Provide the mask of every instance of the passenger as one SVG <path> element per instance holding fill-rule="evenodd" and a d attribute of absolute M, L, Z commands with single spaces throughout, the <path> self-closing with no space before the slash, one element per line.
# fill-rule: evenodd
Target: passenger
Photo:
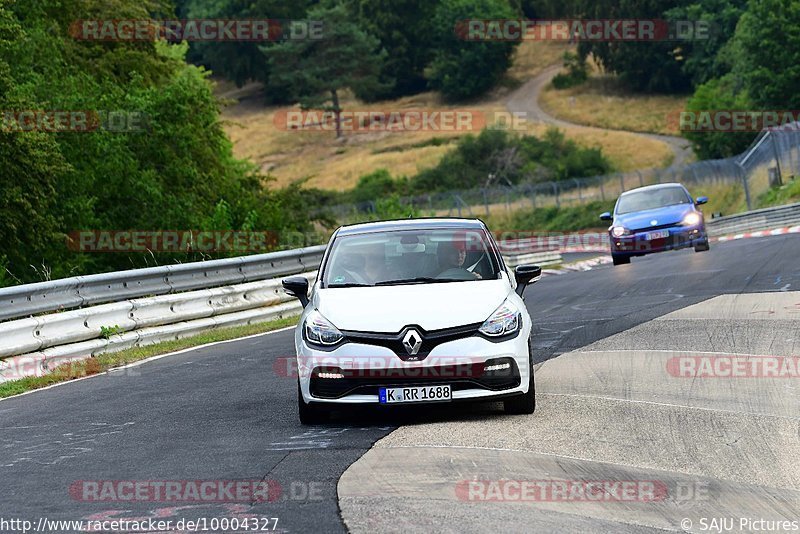
<path fill-rule="evenodd" d="M 386 274 L 386 263 L 385 246 L 381 244 L 369 246 L 369 248 L 365 253 L 365 261 L 363 275 L 367 282 L 373 284 L 385 280 Z"/>

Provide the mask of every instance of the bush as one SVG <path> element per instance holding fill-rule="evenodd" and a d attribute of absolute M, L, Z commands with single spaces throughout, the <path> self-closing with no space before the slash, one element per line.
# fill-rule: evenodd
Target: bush
<path fill-rule="evenodd" d="M 574 231 L 590 229 L 606 228 L 608 225 L 599 219 L 599 214 L 608 211 L 612 211 L 614 207 L 614 201 L 605 202 L 594 201 L 580 206 L 568 207 L 557 207 L 553 206 L 527 210 L 518 210 L 507 216 L 502 216 L 505 220 L 492 221 L 494 227 L 502 227 L 512 230 L 551 231 Z"/>
<path fill-rule="evenodd" d="M 390 195 L 425 194 L 435 192 L 482 187 L 486 185 L 504 185 L 576 178 L 606 174 L 613 169 L 599 148 L 585 148 L 568 139 L 557 129 L 549 129 L 541 139 L 534 136 L 518 136 L 501 129 L 485 129 L 478 136 L 468 135 L 459 139 L 456 148 L 446 154 L 436 167 L 424 170 L 410 178 L 392 178 L 388 170 L 382 169 L 361 177 L 354 189 L 341 195 L 341 202 L 367 202 Z"/>
<path fill-rule="evenodd" d="M 388 170 L 384 169 L 380 169 L 368 174 L 360 177 L 356 186 L 352 191 L 350 197 L 352 202 L 359 203 L 370 201 L 380 197 L 396 193 L 398 188 L 398 182 L 394 180 Z"/>
<path fill-rule="evenodd" d="M 564 89 L 582 84 L 588 79 L 588 69 L 585 60 L 576 54 L 566 51 L 563 56 L 565 69 L 567 69 L 567 73 L 560 73 L 555 76 L 552 81 L 553 85 L 556 89 Z"/>

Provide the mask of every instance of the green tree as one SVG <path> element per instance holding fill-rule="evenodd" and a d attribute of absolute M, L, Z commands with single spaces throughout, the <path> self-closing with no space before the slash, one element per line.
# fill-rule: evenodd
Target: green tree
<path fill-rule="evenodd" d="M 750 0 L 746 11 L 741 17 L 734 39 L 735 74 L 743 79 L 746 89 L 753 104 L 763 109 L 800 109 L 800 3 L 792 0 Z"/>
<path fill-rule="evenodd" d="M 591 54 L 608 71 L 618 74 L 626 85 L 636 91 L 674 93 L 684 92 L 691 88 L 690 78 L 682 69 L 683 54 L 679 43 L 671 41 L 636 42 L 614 41 L 594 41 L 584 40 L 579 42 L 579 52 L 584 58 Z M 688 0 L 601 0 L 579 6 L 583 11 L 580 16 L 595 19 L 661 19 L 666 11 L 687 4 Z"/>
<path fill-rule="evenodd" d="M 269 83 L 270 79 L 270 66 L 260 47 L 269 46 L 273 43 L 261 43 L 249 41 L 225 41 L 223 42 L 191 42 L 188 58 L 195 63 L 205 66 L 214 72 L 234 82 L 240 87 L 252 80 Z M 281 0 L 186 0 L 179 9 L 188 18 L 228 19 L 268 19 L 278 21 L 298 20 L 303 18 L 308 7 L 312 2 L 308 0 L 295 0 L 288 2 Z M 267 94 L 269 102 L 282 102 L 283 88 L 273 84 Z"/>
<path fill-rule="evenodd" d="M 426 89 L 427 83 L 424 72 L 434 53 L 432 42 L 435 29 L 432 24 L 432 16 L 440 0 L 350 0 L 347 5 L 357 18 L 360 26 L 380 40 L 381 47 L 387 51 L 387 57 L 382 67 L 380 78 L 386 90 L 375 93 L 358 92 L 357 96 L 368 101 L 417 93 Z"/>
<path fill-rule="evenodd" d="M 68 250 L 65 235 L 74 230 L 194 230 L 216 215 L 223 200 L 231 227 L 279 231 L 308 229 L 302 194 L 293 188 L 268 190 L 269 179 L 257 173 L 251 164 L 236 159 L 220 121 L 220 105 L 213 94 L 206 70 L 185 63 L 187 44 L 173 45 L 162 42 L 96 42 L 76 40 L 69 35 L 69 25 L 78 18 L 145 18 L 161 4 L 134 0 L 63 0 L 57 3 L 16 3 L 0 0 L 0 110 L 80 110 L 120 112 L 146 117 L 145 130 L 74 132 L 59 133 L 0 131 L 0 263 L 13 274 L 0 277 L 2 283 L 134 267 L 153 261 L 142 254 L 81 254 Z M 180 254 L 164 254 L 156 259 L 162 263 L 194 259 Z"/>
<path fill-rule="evenodd" d="M 456 33 L 455 27 L 458 22 L 470 19 L 511 19 L 518 15 L 505 0 L 442 0 L 434 15 L 433 26 L 437 33 L 434 43 L 435 53 L 427 74 L 431 87 L 440 91 L 447 101 L 459 101 L 473 98 L 486 92 L 496 84 L 510 66 L 512 54 L 517 43 L 498 41 L 469 41 L 461 39 Z"/>
<path fill-rule="evenodd" d="M 697 0 L 691 4 L 670 9 L 665 12 L 665 18 L 671 21 L 700 21 L 708 25 L 708 37 L 676 43 L 682 60 L 682 69 L 695 88 L 708 81 L 722 76 L 730 70 L 730 64 L 723 50 L 734 34 L 738 22 L 747 4 L 747 0 Z"/>
<path fill-rule="evenodd" d="M 37 266 L 49 263 L 53 259 L 52 249 L 63 241 L 55 211 L 57 200 L 55 196 L 56 185 L 69 169 L 53 137 L 44 133 L 14 131 L 12 122 L 7 123 L 5 118 L 0 117 L 4 121 L 0 125 L 0 215 L 0 240 L 2 279 L 6 282 L 24 277 L 23 270 L 32 264 Z M 0 0 L 0 110 L 23 110 L 32 108 L 29 98 L 15 89 L 11 66 L 5 58 L 13 57 L 14 46 L 24 35 L 21 25 L 10 9 L 12 3 L 8 0 Z M 7 276 L 6 269 L 12 273 Z"/>
<path fill-rule="evenodd" d="M 323 20 L 323 38 L 298 41 L 287 41 L 263 50 L 268 56 L 273 78 L 279 83 L 291 88 L 292 96 L 305 109 L 323 109 L 334 112 L 337 138 L 341 137 L 341 114 L 340 91 L 348 88 L 360 94 L 378 92 L 382 87 L 379 77 L 386 52 L 379 48 L 379 41 L 365 32 L 353 21 L 344 5 L 337 5 L 331 8 L 321 7 L 310 10 L 308 16 L 312 20 Z"/>
<path fill-rule="evenodd" d="M 725 110 L 747 110 L 752 108 L 752 104 L 746 92 L 736 88 L 737 82 L 735 76 L 729 74 L 719 79 L 711 80 L 699 86 L 687 104 L 686 108 L 688 112 L 693 112 Z M 694 150 L 699 159 L 712 159 L 730 157 L 741 153 L 746 149 L 756 134 L 752 132 L 735 133 L 727 132 L 699 131 L 695 132 L 686 130 L 683 135 L 692 142 Z"/>

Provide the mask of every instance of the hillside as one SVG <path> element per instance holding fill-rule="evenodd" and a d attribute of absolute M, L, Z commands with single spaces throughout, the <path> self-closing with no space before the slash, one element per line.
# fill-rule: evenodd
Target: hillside
<path fill-rule="evenodd" d="M 285 131 L 276 126 L 276 117 L 292 108 L 263 106 L 259 85 L 252 85 L 240 90 L 232 90 L 228 84 L 220 84 L 216 93 L 229 99 L 230 105 L 224 110 L 225 128 L 233 142 L 235 154 L 253 161 L 276 179 L 275 186 L 281 186 L 307 177 L 307 186 L 335 190 L 344 190 L 353 187 L 360 176 L 380 168 L 388 168 L 395 175 L 412 175 L 423 169 L 433 167 L 450 148 L 449 144 L 457 138 L 470 132 L 441 132 L 429 131 L 407 132 L 348 133 L 338 141 L 332 131 Z M 514 63 L 502 85 L 485 98 L 468 105 L 452 106 L 443 104 L 435 93 L 425 93 L 397 100 L 364 105 L 347 94 L 342 103 L 345 110 L 417 111 L 432 110 L 467 110 L 481 112 L 487 117 L 508 112 L 508 103 L 518 97 L 525 83 L 559 62 L 567 45 L 559 43 L 526 41 L 519 46 L 515 54 Z M 591 131 L 579 127 L 565 126 L 566 136 L 586 146 L 600 146 L 619 171 L 668 165 L 672 160 L 673 152 L 666 143 L 625 132 L 609 131 Z M 548 127 L 543 121 L 526 123 L 526 132 L 540 136 Z"/>

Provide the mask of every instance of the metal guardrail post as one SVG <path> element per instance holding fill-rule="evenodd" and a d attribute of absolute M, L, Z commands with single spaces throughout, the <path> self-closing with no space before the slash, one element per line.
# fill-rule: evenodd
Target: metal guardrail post
<path fill-rule="evenodd" d="M 772 144 L 776 164 L 778 184 L 782 184 L 782 175 L 781 166 L 780 155 L 778 151 L 776 136 L 772 134 L 771 138 Z M 768 132 L 768 136 L 773 132 Z"/>
<path fill-rule="evenodd" d="M 752 209 L 752 203 L 749 186 L 747 174 L 744 168 L 741 164 L 737 162 L 736 165 L 740 172 L 740 177 L 744 190 L 747 208 L 750 212 Z"/>

